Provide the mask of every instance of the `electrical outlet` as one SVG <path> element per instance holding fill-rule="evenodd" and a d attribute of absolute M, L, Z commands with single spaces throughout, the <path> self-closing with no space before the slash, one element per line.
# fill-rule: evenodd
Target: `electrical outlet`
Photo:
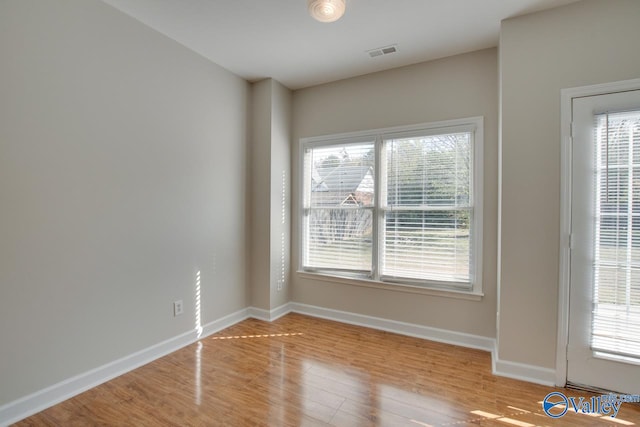
<path fill-rule="evenodd" d="M 182 300 L 178 300 L 173 303 L 174 313 L 174 317 L 177 316 L 182 315 L 184 311 L 183 310 L 183 302 Z"/>

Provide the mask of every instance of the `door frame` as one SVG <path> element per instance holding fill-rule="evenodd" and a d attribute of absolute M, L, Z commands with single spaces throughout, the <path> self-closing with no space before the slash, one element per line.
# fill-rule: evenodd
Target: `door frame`
<path fill-rule="evenodd" d="M 559 270 L 558 321 L 556 356 L 556 386 L 564 387 L 567 382 L 567 369 L 568 365 L 567 356 L 569 321 L 570 272 L 571 256 L 570 248 L 571 240 L 571 208 L 572 186 L 571 178 L 572 172 L 572 105 L 573 99 L 582 97 L 602 95 L 633 90 L 640 90 L 640 78 L 615 82 L 561 89 L 561 142 L 560 201 L 560 230 L 559 253 L 560 257 Z"/>

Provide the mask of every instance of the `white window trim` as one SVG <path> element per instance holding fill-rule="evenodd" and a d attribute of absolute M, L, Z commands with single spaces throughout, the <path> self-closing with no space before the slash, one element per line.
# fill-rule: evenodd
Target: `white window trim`
<path fill-rule="evenodd" d="M 482 299 L 483 259 L 483 215 L 484 145 L 484 118 L 481 116 L 370 130 L 301 138 L 300 142 L 299 169 L 301 179 L 304 172 L 304 146 L 352 143 L 376 140 L 376 157 L 378 158 L 383 139 L 411 134 L 427 135 L 460 131 L 473 131 L 473 204 L 474 208 L 471 260 L 471 288 L 466 289 L 443 286 L 435 282 L 426 281 L 418 285 L 407 282 L 394 282 L 333 275 L 331 273 L 311 271 L 303 269 L 304 233 L 304 221 L 301 220 L 304 214 L 304 185 L 299 185 L 298 223 L 299 255 L 298 275 L 303 278 L 315 279 L 337 283 L 376 288 L 395 291 L 434 295 L 474 300 Z M 375 190 L 376 198 L 380 198 L 379 183 L 379 170 L 376 170 Z M 374 241 L 379 245 L 377 225 L 374 229 Z M 378 269 L 378 259 L 373 259 L 373 268 Z M 379 200 L 377 200 L 375 210 L 379 212 Z M 375 164 L 379 166 L 379 160 Z"/>

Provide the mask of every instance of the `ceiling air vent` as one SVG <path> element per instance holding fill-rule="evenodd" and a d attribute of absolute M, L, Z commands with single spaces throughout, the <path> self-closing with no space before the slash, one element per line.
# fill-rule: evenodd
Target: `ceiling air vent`
<path fill-rule="evenodd" d="M 371 58 L 376 57 L 384 55 L 391 54 L 397 52 L 397 45 L 391 45 L 389 46 L 383 47 L 370 50 L 366 51 L 369 55 Z"/>

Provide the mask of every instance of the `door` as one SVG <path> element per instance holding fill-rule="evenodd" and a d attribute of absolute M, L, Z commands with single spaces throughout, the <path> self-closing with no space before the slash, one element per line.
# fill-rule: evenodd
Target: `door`
<path fill-rule="evenodd" d="M 567 383 L 631 394 L 640 392 L 640 90 L 575 98 L 572 102 L 573 131 L 571 185 L 571 250 L 569 308 L 569 336 L 567 352 Z"/>

